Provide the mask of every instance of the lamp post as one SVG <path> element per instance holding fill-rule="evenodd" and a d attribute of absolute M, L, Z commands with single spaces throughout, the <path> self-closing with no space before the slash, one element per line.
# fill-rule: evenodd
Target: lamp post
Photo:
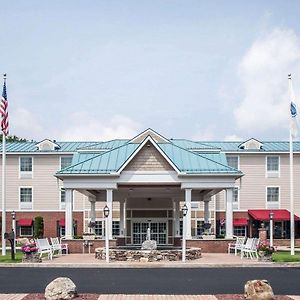
<path fill-rule="evenodd" d="M 105 250 L 106 262 L 109 263 L 109 233 L 108 222 L 108 218 L 110 211 L 108 206 L 106 205 L 103 210 L 104 215 L 105 219 Z"/>
<path fill-rule="evenodd" d="M 13 211 L 11 212 L 12 224 L 12 230 L 14 233 L 14 253 L 16 253 L 16 215 L 15 211 Z"/>
<path fill-rule="evenodd" d="M 183 208 L 182 206 L 183 220 L 183 229 L 182 246 L 182 262 L 185 262 L 186 256 L 186 225 L 187 227 L 186 221 L 186 217 L 188 210 L 188 208 L 186 204 L 184 204 Z"/>
<path fill-rule="evenodd" d="M 270 212 L 269 215 L 270 223 L 270 227 L 269 225 L 270 229 L 270 245 L 272 248 L 273 244 L 273 218 L 274 214 L 271 210 Z"/>

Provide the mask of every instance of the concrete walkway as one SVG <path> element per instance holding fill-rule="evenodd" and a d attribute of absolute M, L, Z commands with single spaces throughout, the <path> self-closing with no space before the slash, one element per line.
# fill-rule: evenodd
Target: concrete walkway
<path fill-rule="evenodd" d="M 161 267 L 175 268 L 184 267 L 196 268 L 203 267 L 241 267 L 245 266 L 250 267 L 260 267 L 273 266 L 276 264 L 269 262 L 261 262 L 254 259 L 253 260 L 245 258 L 241 259 L 241 257 L 239 256 L 225 254 L 207 253 L 203 253 L 203 257 L 199 259 L 185 262 L 178 261 L 170 262 L 148 262 L 144 263 L 140 262 L 121 262 L 111 261 L 109 264 L 101 260 L 95 259 L 94 254 L 72 254 L 54 257 L 53 260 L 44 259 L 42 263 L 32 264 L 34 263 L 26 263 L 17 264 L 17 266 L 56 267 L 87 267 L 104 268 L 108 267 L 129 268 L 136 268 L 140 267 L 144 268 Z"/>

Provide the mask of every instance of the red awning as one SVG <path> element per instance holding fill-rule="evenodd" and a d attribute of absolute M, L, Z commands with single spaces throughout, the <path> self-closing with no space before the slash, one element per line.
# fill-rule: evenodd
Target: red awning
<path fill-rule="evenodd" d="M 32 224 L 33 220 L 31 219 L 19 219 L 17 222 L 18 226 L 28 226 L 28 227 L 32 226 Z"/>
<path fill-rule="evenodd" d="M 254 219 L 256 220 L 263 221 L 269 221 L 270 219 L 270 213 L 272 210 L 273 214 L 273 220 L 276 221 L 289 221 L 290 219 L 290 213 L 288 210 L 284 209 L 275 209 L 271 210 L 265 209 L 261 209 L 263 210 L 248 210 L 249 215 Z M 295 221 L 299 221 L 300 219 L 299 217 L 295 215 Z"/>
<path fill-rule="evenodd" d="M 59 220 L 59 226 L 60 226 L 64 227 L 65 225 L 65 219 L 63 218 Z"/>
<path fill-rule="evenodd" d="M 248 220 L 245 218 L 235 218 L 233 221 L 233 226 L 247 226 L 248 224 Z"/>

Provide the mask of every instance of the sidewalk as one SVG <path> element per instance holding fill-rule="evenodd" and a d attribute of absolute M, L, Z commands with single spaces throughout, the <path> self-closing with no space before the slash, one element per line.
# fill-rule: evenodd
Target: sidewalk
<path fill-rule="evenodd" d="M 57 267 L 72 268 L 76 267 L 95 268 L 147 268 L 179 268 L 186 267 L 186 268 L 217 267 L 277 267 L 281 265 L 270 262 L 262 262 L 245 258 L 241 259 L 241 256 L 230 255 L 223 253 L 204 253 L 202 258 L 195 260 L 183 262 L 182 261 L 162 262 L 137 262 L 115 261 L 111 261 L 108 263 L 102 260 L 95 259 L 94 254 L 72 254 L 60 256 L 55 256 L 53 260 L 43 259 L 42 263 L 15 263 L 0 264 L 0 267 Z"/>

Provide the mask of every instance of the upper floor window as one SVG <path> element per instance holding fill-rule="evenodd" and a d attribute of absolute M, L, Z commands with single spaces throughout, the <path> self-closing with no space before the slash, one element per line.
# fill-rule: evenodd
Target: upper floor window
<path fill-rule="evenodd" d="M 32 209 L 32 197 L 33 199 L 32 188 L 30 187 L 21 187 L 19 192 L 20 206 L 21 209 Z"/>
<path fill-rule="evenodd" d="M 239 188 L 234 188 L 233 191 L 233 208 L 234 210 L 238 210 L 239 208 Z"/>
<path fill-rule="evenodd" d="M 280 167 L 280 160 L 279 156 L 267 156 L 266 159 L 266 163 L 267 177 L 279 177 Z"/>
<path fill-rule="evenodd" d="M 60 159 L 60 169 L 63 169 L 68 167 L 71 166 L 72 162 L 72 156 L 62 156 Z"/>
<path fill-rule="evenodd" d="M 280 191 L 279 187 L 267 187 L 267 200 L 266 198 L 267 202 L 267 208 L 279 208 L 280 192 Z"/>
<path fill-rule="evenodd" d="M 227 156 L 227 162 L 228 166 L 233 167 L 231 168 L 239 169 L 239 157 L 237 156 Z"/>
<path fill-rule="evenodd" d="M 33 168 L 33 158 L 31 157 L 20 157 L 19 162 L 20 178 L 32 178 Z"/>
<path fill-rule="evenodd" d="M 61 188 L 60 193 L 60 209 L 65 209 L 65 189 Z"/>

